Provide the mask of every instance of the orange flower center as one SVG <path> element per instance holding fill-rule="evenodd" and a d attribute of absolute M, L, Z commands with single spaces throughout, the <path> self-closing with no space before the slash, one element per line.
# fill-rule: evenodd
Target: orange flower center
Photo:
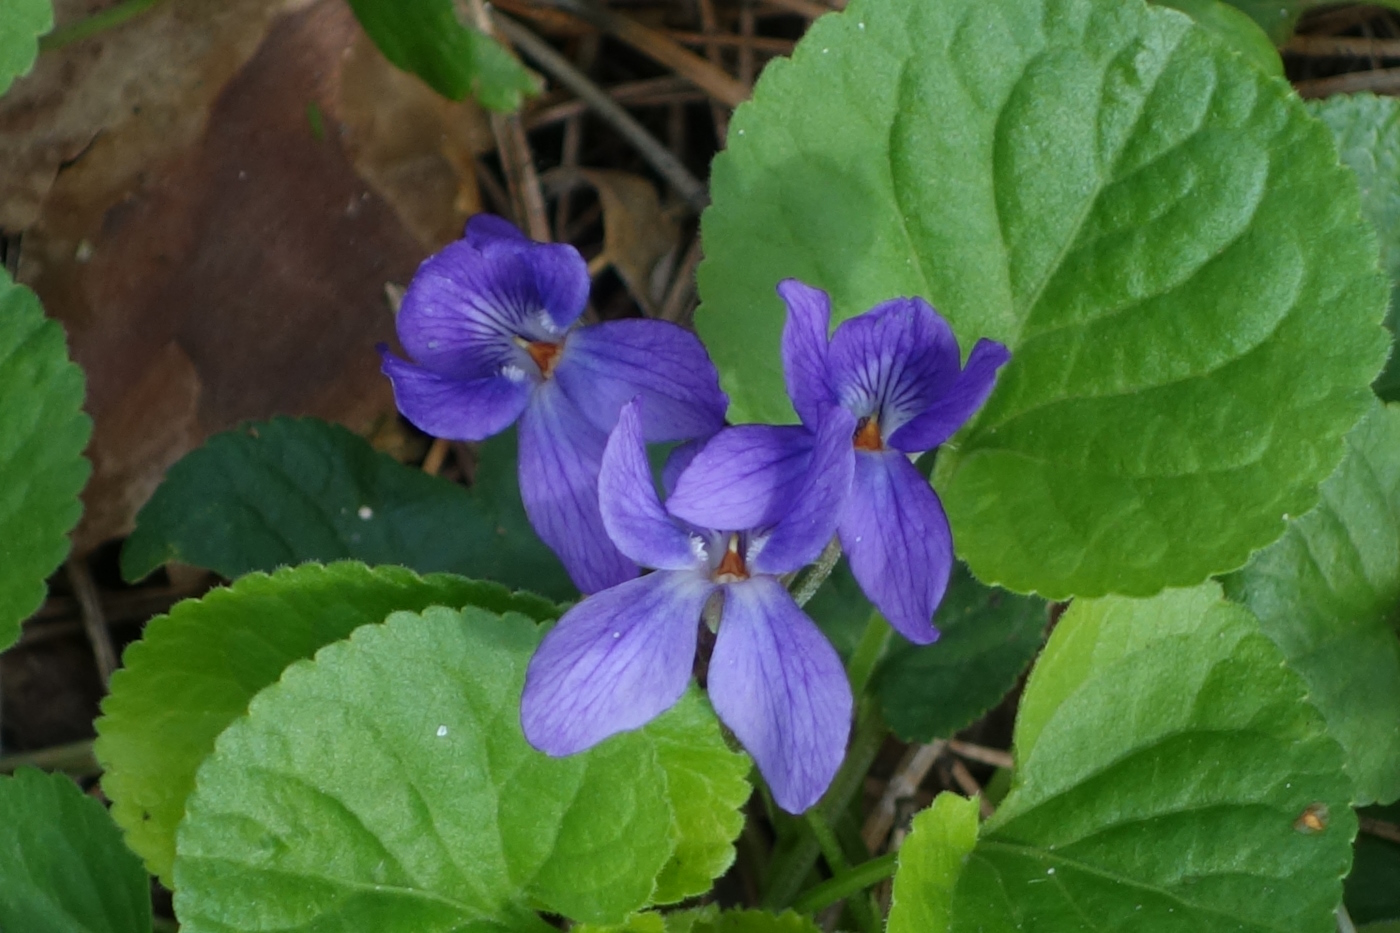
<path fill-rule="evenodd" d="M 878 422 L 874 415 L 860 420 L 853 437 L 853 444 L 856 449 L 871 451 L 881 451 L 883 446 Z"/>
<path fill-rule="evenodd" d="M 541 375 L 547 378 L 550 374 L 561 352 L 562 348 L 561 344 L 539 341 L 524 343 L 524 348 L 531 358 L 539 368 Z"/>
<path fill-rule="evenodd" d="M 726 551 L 715 573 L 714 579 L 720 583 L 738 582 L 749 578 L 749 574 L 742 556 L 739 550 L 739 536 L 735 534 L 730 536 Z"/>

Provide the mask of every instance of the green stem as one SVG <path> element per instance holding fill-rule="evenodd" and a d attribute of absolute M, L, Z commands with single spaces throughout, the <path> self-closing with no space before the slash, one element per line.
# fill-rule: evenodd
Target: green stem
<path fill-rule="evenodd" d="M 845 811 L 850 801 L 861 787 L 867 772 L 885 739 L 887 730 L 875 706 L 867 701 L 860 704 L 854 739 L 845 759 L 831 786 L 817 806 L 822 817 L 829 823 Z M 779 911 L 791 905 L 803 883 L 812 870 L 820 853 L 820 845 L 814 835 L 805 834 L 792 847 L 775 860 L 771 873 L 769 887 L 762 904 L 765 909 Z"/>
<path fill-rule="evenodd" d="M 40 52 L 52 51 L 111 29 L 141 14 L 162 0 L 123 0 L 94 15 L 55 30 L 39 39 Z"/>
<path fill-rule="evenodd" d="M 805 819 L 834 877 L 843 877 L 849 873 L 850 865 L 833 829 L 817 806 L 806 811 Z M 879 926 L 875 909 L 868 897 L 850 897 L 848 905 L 863 933 L 878 933 Z"/>
<path fill-rule="evenodd" d="M 55 771 L 61 770 L 76 776 L 97 775 L 102 771 L 93 754 L 93 740 L 89 739 L 65 745 L 0 757 L 0 774 L 12 773 L 20 767 L 29 766 Z"/>
<path fill-rule="evenodd" d="M 840 558 L 842 552 L 838 538 L 833 538 L 804 575 L 792 585 L 793 600 L 800 606 L 804 606 L 816 593 L 833 571 Z"/>
<path fill-rule="evenodd" d="M 867 861 L 845 872 L 814 886 L 801 894 L 792 905 L 795 910 L 805 913 L 815 913 L 893 875 L 897 866 L 897 853 L 891 853 Z"/>
<path fill-rule="evenodd" d="M 857 697 L 863 696 L 876 666 L 884 652 L 892 632 L 891 628 L 878 611 L 873 611 L 868 620 L 865 628 L 848 665 L 848 674 L 853 695 Z"/>
<path fill-rule="evenodd" d="M 832 870 L 834 876 L 849 871 L 850 866 L 832 827 L 822 815 L 817 807 L 812 807 L 804 815 L 807 826 L 811 829 L 823 856 Z"/>

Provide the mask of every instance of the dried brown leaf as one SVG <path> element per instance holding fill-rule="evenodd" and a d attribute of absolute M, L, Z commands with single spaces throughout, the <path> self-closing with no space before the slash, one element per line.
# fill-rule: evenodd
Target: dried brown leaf
<path fill-rule="evenodd" d="M 382 56 L 366 35 L 359 35 L 342 67 L 340 115 L 345 127 L 345 143 L 356 169 L 393 208 L 426 249 L 436 249 L 459 237 L 467 217 L 481 210 L 474 158 L 495 148 L 488 115 L 471 99 L 457 103 L 439 96 L 420 80 L 395 68 Z"/>
<path fill-rule="evenodd" d="M 0 229 L 21 231 L 36 221 L 45 198 L 61 166 L 82 154 L 98 136 L 137 121 L 151 128 L 142 138 L 147 147 L 122 151 L 132 175 L 151 162 L 192 143 L 202 132 L 211 101 L 258 47 L 272 20 L 281 12 L 306 5 L 307 0 L 182 0 L 160 5 L 127 24 L 41 56 L 31 74 L 17 81 L 0 102 Z M 60 28 L 99 10 L 90 0 L 56 0 L 54 17 Z M 123 181 L 120 173 L 110 172 L 113 182 Z"/>
<path fill-rule="evenodd" d="M 219 93 L 192 144 L 153 155 L 166 122 L 129 119 L 103 133 L 81 157 L 57 176 L 40 218 L 25 235 L 20 276 L 38 290 L 48 310 L 67 325 L 75 358 L 88 370 L 94 473 L 76 543 L 80 551 L 129 530 L 135 512 L 172 462 L 208 435 L 243 420 L 281 413 L 318 415 L 364 431 L 393 412 L 388 382 L 379 374 L 375 343 L 392 339 L 392 319 L 384 300 L 386 282 L 406 282 L 426 250 L 394 209 L 358 175 L 342 140 L 342 68 L 362 35 L 346 4 L 322 0 L 276 20 L 256 53 Z M 198 0 L 183 0 L 169 10 L 200 7 Z"/>
<path fill-rule="evenodd" d="M 664 273 L 671 265 L 663 260 L 673 259 L 680 243 L 680 226 L 675 213 L 662 207 L 655 186 L 646 178 L 622 171 L 587 169 L 579 173 L 598 193 L 603 214 L 604 230 L 604 251 L 594 262 L 595 266 L 605 261 L 613 266 L 634 298 L 647 314 L 653 315 L 666 284 Z"/>

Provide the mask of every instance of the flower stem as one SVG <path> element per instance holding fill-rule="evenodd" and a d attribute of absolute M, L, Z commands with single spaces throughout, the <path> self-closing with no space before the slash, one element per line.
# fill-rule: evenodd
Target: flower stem
<path fill-rule="evenodd" d="M 833 879 L 845 877 L 850 873 L 850 865 L 832 827 L 821 813 L 819 808 L 815 807 L 806 811 L 805 820 L 833 874 Z M 879 925 L 873 905 L 867 897 L 849 897 L 848 906 L 864 933 L 878 933 Z M 858 894 L 861 888 L 857 887 L 846 894 Z"/>
<path fill-rule="evenodd" d="M 842 552 L 839 539 L 833 538 L 804 575 L 793 584 L 792 591 L 795 602 L 800 606 L 805 605 L 816 593 L 832 572 L 840 558 Z"/>
<path fill-rule="evenodd" d="M 815 913 L 859 891 L 869 887 L 893 875 L 897 866 L 897 853 L 891 853 L 867 861 L 851 869 L 812 887 L 799 896 L 793 904 L 795 910 L 805 913 Z"/>
<path fill-rule="evenodd" d="M 848 674 L 853 694 L 857 697 L 863 696 L 876 667 L 888 643 L 892 630 L 877 609 L 871 613 L 865 628 L 848 665 Z"/>
<path fill-rule="evenodd" d="M 844 761 L 831 786 L 817 806 L 821 815 L 828 823 L 845 811 L 850 801 L 862 785 L 867 772 L 885 739 L 887 729 L 874 705 L 866 701 L 860 703 L 854 739 Z M 821 848 L 814 834 L 804 834 L 800 840 L 775 860 L 770 875 L 771 880 L 762 905 L 766 909 L 778 911 L 790 906 L 816 862 Z"/>
<path fill-rule="evenodd" d="M 817 842 L 823 856 L 831 868 L 834 876 L 848 871 L 850 867 L 835 832 L 815 806 L 804 814 L 805 820 Z"/>

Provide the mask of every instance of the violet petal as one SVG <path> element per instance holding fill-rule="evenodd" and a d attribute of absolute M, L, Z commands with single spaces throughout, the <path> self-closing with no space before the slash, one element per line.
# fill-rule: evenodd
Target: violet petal
<path fill-rule="evenodd" d="M 678 444 L 669 454 L 661 472 L 661 481 L 663 493 L 669 498 L 676 488 L 680 476 L 698 454 L 703 447 L 708 438 L 698 438 Z"/>
<path fill-rule="evenodd" d="M 454 379 L 404 361 L 384 350 L 382 354 L 382 372 L 391 379 L 397 407 L 409 421 L 431 436 L 456 440 L 479 441 L 498 433 L 514 422 L 525 408 L 533 386 L 526 378 L 513 379 L 503 375 L 493 375 L 475 379 Z"/>
<path fill-rule="evenodd" d="M 678 570 L 696 567 L 702 563 L 692 546 L 690 535 L 664 510 L 657 496 L 642 434 L 639 398 L 624 406 L 603 454 L 599 482 L 599 500 L 604 525 L 611 539 L 624 554 L 643 566 L 667 570 Z"/>
<path fill-rule="evenodd" d="M 816 434 L 812 456 L 800 489 L 794 493 L 785 513 L 756 548 L 751 545 L 748 564 L 753 571 L 766 574 L 794 572 L 817 558 L 835 533 L 838 521 L 851 487 L 855 452 L 851 441 L 856 419 L 845 408 L 835 407 L 827 411 Z"/>
<path fill-rule="evenodd" d="M 975 345 L 965 367 L 952 387 L 922 413 L 889 436 L 890 445 L 906 452 L 912 453 L 932 449 L 947 441 L 984 403 L 994 387 L 999 368 L 1009 360 L 1010 352 L 1003 344 L 983 338 Z"/>
<path fill-rule="evenodd" d="M 585 264 L 575 248 L 567 244 L 542 243 L 531 240 L 511 222 L 499 216 L 484 213 L 475 215 L 467 222 L 465 241 L 478 250 L 515 250 L 534 273 L 536 290 L 542 307 L 547 313 L 555 331 L 561 333 L 576 320 L 586 303 L 591 287 Z"/>
<path fill-rule="evenodd" d="M 782 356 L 786 386 L 794 407 L 803 423 L 812 429 L 819 424 L 823 410 L 835 403 L 835 397 L 829 388 L 827 366 L 831 307 L 828 293 L 794 279 L 786 279 L 776 289 L 788 308 L 782 339 Z"/>
<path fill-rule="evenodd" d="M 574 403 L 603 432 L 611 431 L 621 407 L 638 394 L 644 398 L 643 426 L 647 442 L 675 441 L 710 435 L 722 426 L 728 400 L 719 387 L 718 375 L 702 344 L 694 334 L 669 322 L 644 319 L 624 319 L 581 328 L 569 334 L 553 375 Z"/>
<path fill-rule="evenodd" d="M 665 508 L 673 515 L 702 528 L 737 530 L 773 526 L 786 514 L 800 492 L 812 457 L 813 435 L 803 427 L 748 424 L 723 429 L 703 446 L 680 475 Z"/>
<path fill-rule="evenodd" d="M 854 575 L 866 595 L 898 632 L 915 644 L 929 644 L 939 636 L 931 620 L 947 588 L 953 557 L 951 532 L 939 499 L 927 481 L 901 452 L 856 452 L 855 479 L 840 522 L 840 538 Z"/>
<path fill-rule="evenodd" d="M 544 639 L 529 663 L 521 706 L 521 723 L 527 740 L 538 749 L 553 756 L 569 755 L 589 748 L 613 734 L 640 727 L 673 705 L 682 696 L 691 676 L 701 609 L 716 586 L 697 573 L 659 572 L 630 581 L 587 598 L 566 613 Z"/>
<path fill-rule="evenodd" d="M 770 577 L 756 577 L 744 582 L 725 586 L 725 606 L 708 672 L 708 690 L 716 712 L 756 761 L 780 808 L 798 814 L 816 803 L 831 782 L 844 757 L 852 713 L 852 694 L 840 659 L 827 640 L 778 582 Z"/>
<path fill-rule="evenodd" d="M 473 379 L 498 372 L 502 366 L 517 364 L 524 358 L 515 338 L 533 341 L 559 341 L 586 304 L 590 283 L 585 262 L 571 245 L 538 244 L 511 238 L 478 237 L 454 242 L 422 263 L 405 293 L 396 322 L 400 342 L 417 363 L 444 374 Z"/>
<path fill-rule="evenodd" d="M 497 241 L 514 241 L 523 245 L 532 242 L 514 224 L 502 217 L 487 213 L 478 213 L 469 218 L 464 231 L 464 239 L 476 248 L 482 248 Z"/>
<path fill-rule="evenodd" d="M 577 587 L 584 593 L 592 593 L 634 578 L 638 568 L 613 545 L 603 525 L 598 496 L 598 475 L 607 438 L 581 415 L 552 381 L 537 387 L 520 421 L 519 450 L 519 477 L 523 504 L 538 535 L 557 553 Z"/>
<path fill-rule="evenodd" d="M 842 323 L 832 336 L 828 366 L 831 389 L 842 404 L 860 417 L 877 415 L 885 439 L 951 389 L 957 377 L 960 357 L 955 336 L 946 321 L 922 298 L 899 298 L 879 304 L 866 313 Z"/>

